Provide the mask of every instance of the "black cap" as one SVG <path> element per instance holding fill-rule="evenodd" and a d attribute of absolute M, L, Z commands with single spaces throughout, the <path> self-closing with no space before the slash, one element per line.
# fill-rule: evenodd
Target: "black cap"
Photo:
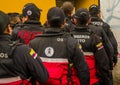
<path fill-rule="evenodd" d="M 76 18 L 80 18 L 84 16 L 87 18 L 89 18 L 89 11 L 85 8 L 81 8 L 77 10 L 74 16 Z"/>
<path fill-rule="evenodd" d="M 94 4 L 93 4 L 89 7 L 89 11 L 91 15 L 97 15 L 100 11 L 100 7 L 98 5 Z"/>
<path fill-rule="evenodd" d="M 51 8 L 50 8 L 47 14 L 47 20 L 50 22 L 54 20 L 57 20 L 61 22 L 61 23 L 64 22 L 65 18 L 65 15 L 63 11 L 61 11 L 63 10 L 57 7 L 53 7 Z"/>
<path fill-rule="evenodd" d="M 26 3 L 28 4 L 24 5 L 24 7 L 22 11 L 22 16 L 26 16 L 26 15 L 30 18 L 34 18 L 32 19 L 36 18 L 40 18 L 40 13 L 42 10 L 37 7 L 34 3 Z"/>
<path fill-rule="evenodd" d="M 81 8 L 77 10 L 74 17 L 78 20 L 80 24 L 86 24 L 88 21 L 90 16 L 89 11 L 85 8 Z"/>
<path fill-rule="evenodd" d="M 9 23 L 10 25 L 10 21 L 8 15 L 1 11 L 0 12 L 0 34 L 3 34 L 8 25 Z"/>

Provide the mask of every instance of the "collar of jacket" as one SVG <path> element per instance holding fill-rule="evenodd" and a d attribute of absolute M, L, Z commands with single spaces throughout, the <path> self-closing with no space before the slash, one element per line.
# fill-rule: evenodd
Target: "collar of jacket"
<path fill-rule="evenodd" d="M 0 41 L 6 41 L 11 42 L 11 36 L 8 34 L 3 34 L 1 35 L 0 36 Z"/>
<path fill-rule="evenodd" d="M 29 20 L 23 23 L 26 24 L 32 24 L 41 25 L 41 22 L 34 20 Z"/>
<path fill-rule="evenodd" d="M 91 16 L 91 21 L 103 21 L 100 17 L 96 16 Z"/>
<path fill-rule="evenodd" d="M 50 34 L 48 33 L 53 34 L 54 34 L 58 33 L 63 32 L 62 28 L 46 28 L 45 31 L 45 33 Z"/>
<path fill-rule="evenodd" d="M 61 28 L 46 28 L 43 34 L 38 35 L 35 37 L 47 37 L 60 36 L 66 33 L 64 31 L 63 32 Z"/>
<path fill-rule="evenodd" d="M 77 31 L 86 31 L 88 28 L 88 26 L 76 26 L 74 30 Z"/>

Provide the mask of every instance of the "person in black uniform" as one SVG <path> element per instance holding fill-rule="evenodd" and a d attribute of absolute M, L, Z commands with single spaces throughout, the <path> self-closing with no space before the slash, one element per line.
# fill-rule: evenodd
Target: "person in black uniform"
<path fill-rule="evenodd" d="M 76 22 L 76 26 L 74 30 L 74 31 L 71 32 L 73 37 L 78 40 L 81 45 L 82 45 L 83 51 L 89 66 L 91 74 L 90 78 L 91 80 L 91 85 L 98 85 L 99 82 L 99 85 L 110 85 L 109 82 L 110 82 L 109 79 L 109 60 L 103 45 L 102 42 L 101 38 L 98 36 L 93 32 L 89 30 L 88 22 L 90 18 L 89 13 L 89 11 L 88 10 L 84 8 L 81 8 L 77 10 L 75 14 Z M 95 69 L 96 69 L 96 71 L 92 70 Z M 97 80 L 98 77 L 98 82 Z M 100 78 L 100 82 L 99 80 Z"/>
<path fill-rule="evenodd" d="M 33 79 L 39 81 L 41 83 L 43 83 L 47 81 L 49 75 L 41 60 L 35 51 L 31 48 L 25 45 L 19 43 L 13 42 L 11 40 L 12 29 L 10 25 L 10 21 L 8 16 L 4 12 L 0 11 L 0 49 L 1 47 L 0 52 L 0 85 L 31 85 L 31 82 L 29 81 L 33 81 L 30 79 Z"/>
<path fill-rule="evenodd" d="M 35 35 L 43 33 L 44 30 L 42 26 L 40 20 L 39 22 L 41 13 L 42 10 L 37 7 L 34 3 L 28 3 L 24 5 L 22 12 L 22 22 L 24 23 L 19 26 L 20 25 L 16 25 L 13 31 L 12 40 L 17 40 L 18 39 L 21 43 L 28 44 L 29 44 L 29 41 L 33 39 L 35 36 Z"/>
<path fill-rule="evenodd" d="M 102 27 L 97 27 L 93 25 L 89 24 L 88 27 L 89 25 L 89 30 L 95 33 L 99 36 L 101 37 L 103 44 L 104 47 L 106 52 L 109 59 L 109 62 L 110 70 L 114 69 L 113 68 L 113 58 L 114 50 L 112 45 L 105 32 Z"/>
<path fill-rule="evenodd" d="M 101 15 L 100 8 L 98 5 L 93 4 L 89 7 L 89 11 L 91 16 L 91 24 L 96 25 L 94 26 L 102 27 L 106 34 L 113 47 L 114 51 L 114 53 L 112 57 L 113 57 L 113 66 L 115 66 L 117 62 L 118 48 L 117 50 L 118 45 L 114 35 L 110 28 L 110 25 L 105 22 L 101 19 Z"/>
<path fill-rule="evenodd" d="M 31 47 L 40 55 L 42 60 L 49 72 L 50 76 L 47 83 L 45 85 L 65 85 L 89 85 L 89 78 L 90 78 L 88 66 L 86 62 L 85 61 L 84 56 L 81 49 L 81 45 L 77 43 L 79 42 L 78 41 L 72 37 L 70 36 L 72 35 L 67 34 L 63 31 L 65 22 L 65 16 L 63 12 L 60 8 L 56 7 L 51 7 L 53 8 L 50 8 L 47 14 L 48 26 L 50 27 L 45 29 L 45 33 L 36 37 L 36 38 L 31 41 L 30 42 L 30 47 Z M 77 72 L 74 71 L 76 70 Z"/>

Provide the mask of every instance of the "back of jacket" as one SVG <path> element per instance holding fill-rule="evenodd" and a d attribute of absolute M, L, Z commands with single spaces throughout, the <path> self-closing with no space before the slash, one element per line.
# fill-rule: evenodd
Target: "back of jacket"
<path fill-rule="evenodd" d="M 12 36 L 12 40 L 14 41 L 18 40 L 21 42 L 19 43 L 29 44 L 29 41 L 33 39 L 37 34 L 42 34 L 43 32 L 43 27 L 42 27 L 40 22 L 39 21 L 29 20 L 24 23 L 16 25 L 13 31 Z"/>
<path fill-rule="evenodd" d="M 48 28 L 45 34 L 41 35 L 34 39 L 30 42 L 30 46 L 42 57 L 40 57 L 44 63 L 44 64 L 48 70 L 50 77 L 46 85 L 66 85 L 68 82 L 68 76 L 67 76 L 69 72 L 68 65 L 71 61 L 73 64 L 74 68 L 72 68 L 72 73 L 70 82 L 71 80 L 73 84 L 74 85 L 89 85 L 89 73 L 87 65 L 84 59 L 83 53 L 81 52 L 81 48 L 79 48 L 79 46 L 77 42 L 74 38 L 66 36 L 64 33 L 61 33 L 60 28 Z M 55 79 L 59 81 L 60 82 L 56 82 L 51 79 Z"/>
<path fill-rule="evenodd" d="M 108 76 L 106 75 L 109 75 L 109 61 L 106 53 L 102 44 L 102 42 L 99 36 L 98 36 L 92 32 L 89 31 L 87 26 L 83 26 L 85 27 L 76 27 L 74 31 L 72 33 L 73 37 L 79 41 L 79 42 L 82 46 L 85 57 L 90 69 L 90 73 L 91 85 L 92 85 L 96 83 L 97 83 L 100 78 L 103 77 L 107 78 Z"/>
<path fill-rule="evenodd" d="M 42 34 L 43 33 L 43 29 L 41 25 L 40 26 L 40 22 L 34 21 L 29 21 L 25 23 L 23 28 L 18 31 L 18 39 L 19 39 L 21 43 L 28 44 L 29 44 L 29 41 L 33 39 L 37 34 Z"/>

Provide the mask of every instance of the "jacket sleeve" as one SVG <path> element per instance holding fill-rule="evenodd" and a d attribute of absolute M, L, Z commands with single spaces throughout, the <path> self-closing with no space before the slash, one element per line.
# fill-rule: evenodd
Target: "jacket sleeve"
<path fill-rule="evenodd" d="M 17 33 L 18 35 L 18 29 L 16 27 L 14 30 L 13 28 L 12 35 L 12 40 L 14 41 L 18 39 Z"/>
<path fill-rule="evenodd" d="M 24 49 L 27 49 L 27 53 L 26 51 L 23 57 L 25 57 L 23 59 L 25 60 L 21 61 L 21 62 L 25 61 L 27 70 L 27 72 L 31 73 L 29 74 L 32 78 L 37 80 L 41 83 L 43 83 L 47 81 L 48 79 L 48 75 L 49 77 L 47 69 L 45 68 L 40 58 L 36 52 L 31 48 L 27 47 L 29 46 L 24 46 Z"/>
<path fill-rule="evenodd" d="M 97 75 L 102 79 L 105 84 L 105 85 L 109 85 L 109 76 L 110 78 L 109 69 L 109 60 L 103 45 L 99 37 L 95 36 L 95 40 L 94 39 L 93 42 L 95 41 L 95 44 L 96 43 L 94 47 L 95 47 L 94 53 L 96 62 L 96 67 L 98 70 L 97 71 Z"/>
<path fill-rule="evenodd" d="M 73 64 L 75 68 L 77 71 L 78 76 L 80 80 L 81 85 L 89 85 L 90 83 L 90 74 L 89 69 L 84 57 L 83 53 L 81 49 L 81 45 L 78 44 L 77 40 L 73 39 L 75 40 L 72 40 L 68 39 L 68 42 L 72 42 L 69 44 L 71 45 L 67 47 L 69 47 L 70 54 L 73 61 Z"/>
<path fill-rule="evenodd" d="M 114 50 L 113 61 L 115 63 L 117 63 L 117 58 L 118 52 L 117 45 L 118 47 L 117 40 L 115 38 L 114 34 L 113 33 L 110 28 L 110 26 L 106 23 L 104 23 L 103 26 L 104 30 L 106 33 L 112 45 Z"/>
<path fill-rule="evenodd" d="M 47 81 L 48 77 L 48 72 L 46 68 L 44 66 L 40 58 L 36 52 L 32 49 L 30 49 L 28 57 L 28 68 L 29 68 L 31 73 L 35 78 L 36 79 L 40 82 L 42 83 Z"/>
<path fill-rule="evenodd" d="M 102 32 L 102 39 L 103 45 L 109 59 L 110 70 L 111 69 L 113 69 L 113 60 L 112 62 L 113 58 L 114 50 L 112 45 L 104 30 L 102 30 L 101 34 Z"/>

